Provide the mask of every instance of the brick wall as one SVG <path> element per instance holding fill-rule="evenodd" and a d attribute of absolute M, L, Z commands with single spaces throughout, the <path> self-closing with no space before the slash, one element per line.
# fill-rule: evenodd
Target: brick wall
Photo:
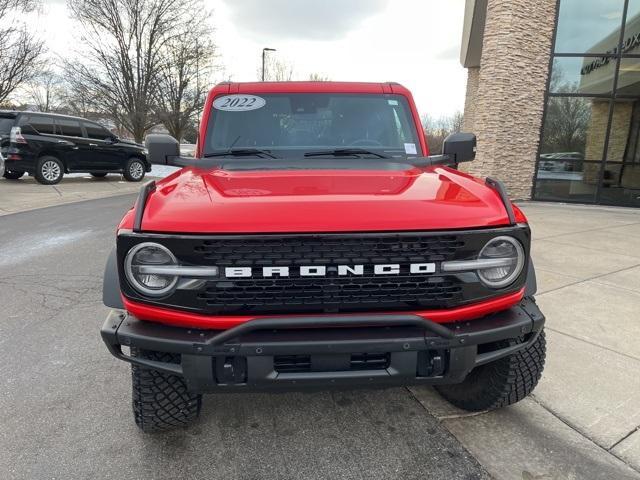
<path fill-rule="evenodd" d="M 475 109 L 477 100 L 480 75 L 480 67 L 472 67 L 468 69 L 468 72 L 464 112 L 463 131 L 468 132 L 474 132 L 474 127 Z"/>
<path fill-rule="evenodd" d="M 622 162 L 626 151 L 633 111 L 633 103 L 623 101 L 615 102 L 608 148 L 608 168 L 611 164 Z M 586 160 L 601 160 L 603 155 L 605 135 L 609 114 L 609 100 L 603 101 L 594 100 L 591 105 L 591 116 L 587 130 L 585 156 Z M 599 164 L 584 164 L 584 182 L 590 184 L 597 184 L 601 168 Z"/>
<path fill-rule="evenodd" d="M 530 198 L 539 139 L 555 16 L 556 0 L 489 0 L 488 5 L 480 69 L 470 69 L 465 114 L 471 117 L 464 123 L 478 136 L 478 152 L 476 160 L 466 167 L 471 173 L 481 176 L 492 175 L 504 181 L 512 198 L 519 199 Z"/>

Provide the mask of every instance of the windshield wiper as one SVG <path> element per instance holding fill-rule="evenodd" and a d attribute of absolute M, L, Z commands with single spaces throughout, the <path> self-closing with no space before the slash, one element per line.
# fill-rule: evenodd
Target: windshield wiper
<path fill-rule="evenodd" d="M 264 156 L 275 159 L 279 158 L 265 150 L 258 149 L 252 148 L 239 148 L 235 149 L 230 149 L 219 152 L 211 153 L 203 155 L 206 158 L 213 157 L 236 156 Z"/>
<path fill-rule="evenodd" d="M 342 149 L 338 149 L 318 151 L 313 151 L 305 153 L 303 157 L 328 156 L 333 156 L 335 157 L 344 156 L 371 155 L 383 159 L 387 159 L 391 157 L 382 154 L 364 149 L 358 148 L 344 148 Z"/>

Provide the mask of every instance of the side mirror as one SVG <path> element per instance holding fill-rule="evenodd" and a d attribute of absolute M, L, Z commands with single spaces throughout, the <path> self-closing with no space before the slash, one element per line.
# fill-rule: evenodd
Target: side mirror
<path fill-rule="evenodd" d="M 152 164 L 163 165 L 174 165 L 173 160 L 180 156 L 180 146 L 178 141 L 169 135 L 161 134 L 150 134 L 146 136 L 145 145 L 148 152 L 147 157 L 148 161 Z"/>
<path fill-rule="evenodd" d="M 443 151 L 443 155 L 449 155 L 453 163 L 458 163 L 472 161 L 475 159 L 476 151 L 476 136 L 471 133 L 452 133 L 444 140 Z"/>

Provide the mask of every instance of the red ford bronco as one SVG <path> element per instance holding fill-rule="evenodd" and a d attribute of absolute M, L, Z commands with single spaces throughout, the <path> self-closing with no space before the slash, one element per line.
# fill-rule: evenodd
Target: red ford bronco
<path fill-rule="evenodd" d="M 535 304 L 536 280 L 530 253 L 531 234 L 524 213 L 510 201 L 499 180 L 475 178 L 457 170 L 457 165 L 475 157 L 475 135 L 462 133 L 449 136 L 440 155 L 430 155 L 413 98 L 407 89 L 395 83 L 286 82 L 282 83 L 222 83 L 211 90 L 203 114 L 195 158 L 181 158 L 177 140 L 165 135 L 148 135 L 147 146 L 151 163 L 184 167 L 164 179 L 146 184 L 118 227 L 116 245 L 108 261 L 104 281 L 104 304 L 113 308 L 100 332 L 111 354 L 132 364 L 133 410 L 136 424 L 146 432 L 184 425 L 199 414 L 202 393 L 432 385 L 451 403 L 466 410 L 487 410 L 513 404 L 531 393 L 541 376 L 545 356 L 544 317 Z"/>

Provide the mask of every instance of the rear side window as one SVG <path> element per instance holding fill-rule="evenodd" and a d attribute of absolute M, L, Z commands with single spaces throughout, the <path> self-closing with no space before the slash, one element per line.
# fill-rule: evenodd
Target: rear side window
<path fill-rule="evenodd" d="M 50 117 L 38 115 L 31 115 L 28 123 L 36 130 L 41 134 L 54 134 L 55 132 L 54 121 L 53 117 Z"/>
<path fill-rule="evenodd" d="M 9 134 L 11 130 L 12 127 L 14 126 L 15 120 L 14 118 L 1 118 L 0 116 L 0 134 Z"/>
<path fill-rule="evenodd" d="M 71 119 L 66 119 L 59 118 L 57 121 L 58 129 L 58 133 L 65 136 L 78 137 L 83 137 L 81 126 L 79 121 Z"/>
<path fill-rule="evenodd" d="M 107 140 L 113 136 L 109 131 L 102 127 L 96 124 L 83 122 L 88 138 L 92 139 L 103 140 Z"/>

